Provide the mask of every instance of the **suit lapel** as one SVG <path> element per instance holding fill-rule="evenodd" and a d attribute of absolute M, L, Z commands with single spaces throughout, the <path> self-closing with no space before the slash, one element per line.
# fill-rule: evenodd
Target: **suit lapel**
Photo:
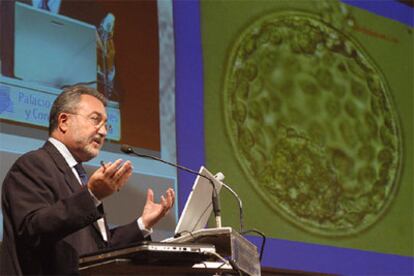
<path fill-rule="evenodd" d="M 68 185 L 72 192 L 76 192 L 80 190 L 82 188 L 74 174 L 72 170 L 69 166 L 64 158 L 56 148 L 55 146 L 48 141 L 47 141 L 43 147 L 50 155 L 51 157 L 54 161 L 58 168 L 62 173 L 65 179 L 66 184 Z"/>

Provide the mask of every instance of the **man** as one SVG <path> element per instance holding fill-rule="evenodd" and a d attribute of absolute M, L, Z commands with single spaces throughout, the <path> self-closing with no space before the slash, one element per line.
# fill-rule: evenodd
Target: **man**
<path fill-rule="evenodd" d="M 172 207 L 175 197 L 173 189 L 168 189 L 159 204 L 153 202 L 153 190 L 148 190 L 146 203 L 141 216 L 138 220 L 117 228 L 109 230 L 103 216 L 102 199 L 121 189 L 131 175 L 133 169 L 130 161 L 123 162 L 119 160 L 105 164 L 93 173 L 88 180 L 80 164 L 97 156 L 104 142 L 107 132 L 106 122 L 107 118 L 105 109 L 106 99 L 94 89 L 82 86 L 76 86 L 62 92 L 55 101 L 50 112 L 49 138 L 42 148 L 25 154 L 18 159 L 8 173 L 3 183 L 2 198 L 2 206 L 4 221 L 4 233 L 0 269 L 1 274 L 12 275 L 31 274 L 54 274 L 65 275 L 78 273 L 78 257 L 104 248 L 120 246 L 145 239 L 152 232 L 151 227 L 163 217 Z"/>

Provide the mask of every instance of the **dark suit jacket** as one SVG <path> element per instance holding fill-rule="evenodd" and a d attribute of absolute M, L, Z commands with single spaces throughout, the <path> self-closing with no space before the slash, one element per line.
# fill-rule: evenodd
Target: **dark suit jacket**
<path fill-rule="evenodd" d="M 88 190 L 81 187 L 78 181 L 62 156 L 51 143 L 47 142 L 42 148 L 28 153 L 20 157 L 11 168 L 4 181 L 2 191 L 2 207 L 4 222 L 4 233 L 0 261 L 0 274 L 4 275 L 39 274 L 57 274 L 61 275 L 78 274 L 78 259 L 80 255 L 93 252 L 99 249 L 116 246 L 120 246 L 144 239 L 135 221 L 127 225 L 116 228 L 108 232 L 108 243 L 104 242 L 94 223 L 99 218 L 103 216 L 103 208 L 97 208 Z"/>

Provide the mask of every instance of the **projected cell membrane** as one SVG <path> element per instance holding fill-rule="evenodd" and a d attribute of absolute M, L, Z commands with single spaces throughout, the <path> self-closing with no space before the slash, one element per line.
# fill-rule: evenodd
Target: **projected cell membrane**
<path fill-rule="evenodd" d="M 310 232 L 328 236 L 343 236 L 358 233 L 378 221 L 394 198 L 397 189 L 402 157 L 401 138 L 398 117 L 385 78 L 362 47 L 347 34 L 314 16 L 306 13 L 291 11 L 271 14 L 256 21 L 242 31 L 231 49 L 226 70 L 223 104 L 227 131 L 234 153 L 251 184 L 272 209 L 292 223 Z"/>

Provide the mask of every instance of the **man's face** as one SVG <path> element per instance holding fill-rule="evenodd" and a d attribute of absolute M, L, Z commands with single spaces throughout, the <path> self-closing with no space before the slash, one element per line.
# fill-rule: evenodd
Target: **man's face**
<path fill-rule="evenodd" d="M 76 112 L 72 113 L 67 113 L 67 130 L 65 134 L 65 139 L 64 143 L 79 162 L 87 161 L 97 156 L 103 145 L 107 133 L 106 124 L 107 116 L 105 108 L 101 101 L 94 97 L 89 95 L 81 95 L 80 100 L 77 106 Z"/>

